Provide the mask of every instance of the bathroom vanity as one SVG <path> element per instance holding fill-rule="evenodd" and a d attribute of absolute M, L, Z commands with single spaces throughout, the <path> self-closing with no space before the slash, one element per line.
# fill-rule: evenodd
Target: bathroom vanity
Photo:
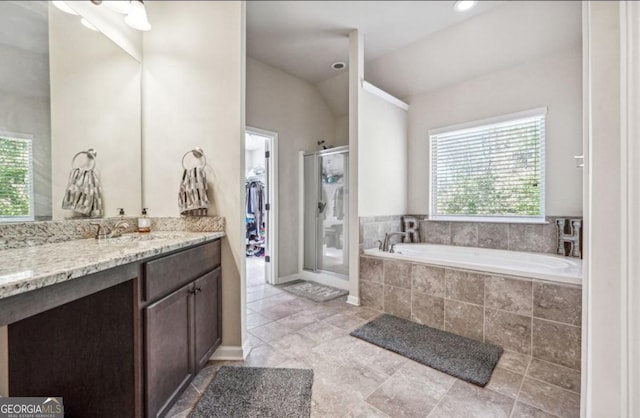
<path fill-rule="evenodd" d="M 8 325 L 9 396 L 62 396 L 67 417 L 157 417 L 166 413 L 221 342 L 221 272 L 220 239 L 224 233 L 171 232 L 145 236 L 137 235 L 104 241 L 82 240 L 0 251 L 0 325 Z"/>

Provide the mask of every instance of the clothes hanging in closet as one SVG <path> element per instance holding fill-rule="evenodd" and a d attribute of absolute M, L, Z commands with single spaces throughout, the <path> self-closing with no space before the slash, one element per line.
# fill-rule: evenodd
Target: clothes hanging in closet
<path fill-rule="evenodd" d="M 247 255 L 261 255 L 259 251 L 264 251 L 262 245 L 264 241 L 265 225 L 264 225 L 266 205 L 265 186 L 261 180 L 252 179 L 248 179 L 246 183 L 246 237 L 248 245 L 247 248 Z"/>

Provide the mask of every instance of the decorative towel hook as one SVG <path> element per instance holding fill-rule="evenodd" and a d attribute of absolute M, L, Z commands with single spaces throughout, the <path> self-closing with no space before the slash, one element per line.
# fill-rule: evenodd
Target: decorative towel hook
<path fill-rule="evenodd" d="M 97 156 L 97 151 L 93 150 L 95 149 L 90 148 L 90 149 L 76 153 L 72 159 L 71 165 L 72 169 L 77 167 L 74 167 L 76 158 L 83 154 L 87 156 L 88 162 L 92 163 L 91 168 L 90 166 L 89 170 L 93 170 L 95 168 Z"/>
<path fill-rule="evenodd" d="M 182 165 L 183 169 L 187 169 L 184 164 L 185 158 L 188 154 L 192 154 L 198 159 L 203 159 L 202 167 L 200 168 L 205 168 L 207 163 L 207 160 L 203 150 L 199 147 L 197 147 L 187 152 L 183 155 L 182 160 Z"/>

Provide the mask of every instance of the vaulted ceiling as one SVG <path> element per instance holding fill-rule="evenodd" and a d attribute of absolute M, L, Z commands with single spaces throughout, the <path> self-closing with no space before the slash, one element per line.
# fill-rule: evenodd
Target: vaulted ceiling
<path fill-rule="evenodd" d="M 401 99 L 408 100 L 412 96 L 457 82 L 523 63 L 540 56 L 579 46 L 581 41 L 581 3 L 573 1 L 480 1 L 475 8 L 463 13 L 453 10 L 454 1 L 249 1 L 247 8 L 247 55 L 316 85 L 335 114 L 340 115 L 347 113 L 347 70 L 337 72 L 329 66 L 336 61 L 348 61 L 348 33 L 357 27 L 364 35 L 365 79 Z"/>

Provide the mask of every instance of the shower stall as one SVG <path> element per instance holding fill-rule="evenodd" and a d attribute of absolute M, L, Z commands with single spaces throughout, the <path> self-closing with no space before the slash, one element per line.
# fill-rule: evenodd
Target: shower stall
<path fill-rule="evenodd" d="M 348 236 L 349 179 L 348 160 L 349 146 L 345 146 L 303 154 L 304 186 L 304 227 L 303 270 L 319 273 L 327 273 L 338 277 L 347 280 L 349 271 Z"/>

